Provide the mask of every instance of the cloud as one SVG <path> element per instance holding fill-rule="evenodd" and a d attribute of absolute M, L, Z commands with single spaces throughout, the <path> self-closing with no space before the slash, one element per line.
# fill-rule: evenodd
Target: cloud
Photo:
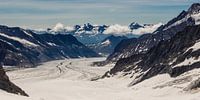
<path fill-rule="evenodd" d="M 64 29 L 64 25 L 61 23 L 57 23 L 53 29 L 53 31 L 57 31 L 56 32 L 58 31 L 62 31 Z"/>
<path fill-rule="evenodd" d="M 130 33 L 131 31 L 128 26 L 124 26 L 117 24 L 116 24 L 114 25 L 109 26 L 107 30 L 103 32 L 105 33 L 103 34 L 117 34 L 115 35 L 120 34 L 118 35 L 122 34 L 120 35 Z"/>
<path fill-rule="evenodd" d="M 153 33 L 156 29 L 162 25 L 164 24 L 161 23 L 160 23 L 153 25 L 145 26 L 141 28 L 130 31 L 132 30 L 127 26 L 120 25 L 118 24 L 112 25 L 109 27 L 108 28 L 105 32 L 104 30 L 104 34 L 108 34 L 119 35 L 128 35 L 126 34 L 140 35 L 149 33 Z"/>
<path fill-rule="evenodd" d="M 52 30 L 56 32 L 67 31 L 69 32 L 74 30 L 74 27 L 69 26 L 65 26 L 61 23 L 57 23 L 55 26 L 55 28 L 54 26 Z"/>
<path fill-rule="evenodd" d="M 162 25 L 164 24 L 161 23 L 157 23 L 159 24 L 150 25 L 146 25 L 143 27 L 137 29 L 131 30 L 127 24 L 127 26 L 118 24 L 111 25 L 102 33 L 105 34 L 109 34 L 121 36 L 124 35 L 141 35 L 149 33 L 153 33 L 156 29 Z M 53 32 L 60 32 L 62 33 L 71 32 L 75 30 L 73 26 L 66 26 L 61 23 L 57 23 L 52 29 Z M 90 34 L 88 33 L 93 34 L 97 33 L 92 31 L 90 32 L 88 32 L 88 31 L 85 33 Z"/>
<path fill-rule="evenodd" d="M 150 33 L 153 33 L 156 29 L 162 25 L 164 24 L 160 23 L 157 23 L 159 24 L 156 24 L 152 26 L 145 26 L 144 28 L 140 28 L 132 31 L 132 34 L 139 35 Z"/>

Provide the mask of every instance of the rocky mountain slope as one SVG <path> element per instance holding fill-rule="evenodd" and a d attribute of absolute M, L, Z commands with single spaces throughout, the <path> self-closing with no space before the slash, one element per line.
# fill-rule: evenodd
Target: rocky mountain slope
<path fill-rule="evenodd" d="M 51 34 L 37 34 L 29 30 L 25 30 L 21 28 L 17 27 L 14 27 L 0 26 L 0 44 L 4 44 L 6 51 L 6 56 L 4 60 L 3 61 L 4 65 L 12 66 L 31 67 L 41 62 L 58 59 L 67 58 L 89 57 L 98 57 L 99 55 L 81 43 L 74 37 L 72 35 L 56 34 L 57 35 Z"/>
<path fill-rule="evenodd" d="M 119 43 L 123 40 L 125 39 L 129 39 L 127 37 L 123 36 L 116 36 L 113 35 L 109 36 L 102 41 L 100 43 L 87 45 L 87 46 L 96 52 L 100 54 L 107 55 L 111 54 L 114 50 L 114 49 L 118 44 Z"/>
<path fill-rule="evenodd" d="M 4 70 L 2 66 L 2 62 L 5 56 L 5 54 L 4 45 L 2 44 L 0 44 L 0 89 L 4 90 L 10 93 L 14 93 L 19 95 L 28 96 L 28 94 L 27 94 L 20 88 L 11 82 L 10 81 Z"/>
<path fill-rule="evenodd" d="M 170 39 L 165 41 L 163 39 L 162 41 L 157 44 L 159 45 L 152 47 L 147 53 L 143 54 L 136 54 L 129 57 L 128 58 L 120 59 L 115 66 L 115 67 L 105 74 L 104 77 L 109 77 L 117 75 L 123 76 L 127 76 L 133 79 L 133 80 L 130 84 L 130 86 L 134 85 L 143 81 L 146 79 L 151 78 L 159 74 L 162 74 L 167 73 L 172 77 L 176 77 L 181 75 L 191 70 L 200 68 L 200 40 L 200 25 L 196 25 L 194 26 L 190 26 L 186 27 L 183 31 L 179 32 Z M 199 81 L 197 78 L 197 81 L 191 86 L 190 87 L 192 90 L 192 87 L 199 87 Z"/>
<path fill-rule="evenodd" d="M 141 36 L 137 39 L 133 39 L 132 44 L 127 46 L 121 45 L 124 47 L 120 47 L 125 49 L 121 50 L 115 50 L 107 59 L 104 63 L 106 63 L 115 62 L 122 58 L 124 58 L 128 57 L 132 55 L 139 54 L 143 54 L 150 50 L 150 49 L 156 45 L 160 42 L 160 41 L 165 40 L 163 41 L 168 40 L 172 37 L 177 33 L 181 31 L 187 27 L 188 26 L 198 25 L 200 22 L 200 5 L 199 3 L 195 3 L 186 11 L 181 12 L 178 16 L 171 20 L 166 24 L 160 27 L 154 32 L 151 34 L 146 34 Z M 127 42 L 129 42 L 128 40 Z"/>

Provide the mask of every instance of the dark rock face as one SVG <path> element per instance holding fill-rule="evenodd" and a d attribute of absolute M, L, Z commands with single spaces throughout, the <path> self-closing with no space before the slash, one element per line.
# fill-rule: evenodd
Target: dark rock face
<path fill-rule="evenodd" d="M 33 32 L 29 30 L 25 30 L 17 27 L 14 27 L 0 26 L 0 44 L 4 45 L 7 52 L 6 53 L 5 60 L 4 58 L 3 63 L 6 65 L 14 66 L 27 67 L 31 67 L 36 65 L 41 62 L 46 61 L 58 59 L 67 58 L 89 57 L 98 57 L 99 55 L 81 43 L 74 37 L 71 35 L 55 34 L 57 35 L 49 34 L 36 34 Z"/>
<path fill-rule="evenodd" d="M 89 32 L 95 31 L 96 33 L 100 33 L 100 34 L 104 32 L 109 26 L 105 25 L 103 25 L 95 26 L 89 23 L 85 24 L 84 23 L 83 27 L 80 25 L 75 25 L 74 27 L 75 31 L 74 29 L 74 34 L 78 32 L 79 32 L 83 33 L 88 31 Z"/>
<path fill-rule="evenodd" d="M 18 94 L 19 95 L 28 96 L 28 94 L 27 94 L 20 88 L 11 82 L 10 81 L 4 70 L 2 66 L 2 64 L 0 64 L 0 89 L 4 90 L 10 93 Z M 1 43 L 0 45 L 0 62 L 2 63 L 3 60 L 5 56 L 5 52 L 7 52 L 2 48 L 4 47 Z"/>
<path fill-rule="evenodd" d="M 86 31 L 93 31 L 91 30 L 95 27 L 89 23 L 86 24 L 85 23 L 83 29 Z"/>
<path fill-rule="evenodd" d="M 137 23 L 134 22 L 130 24 L 129 27 L 131 30 L 142 28 L 143 26 Z"/>
<path fill-rule="evenodd" d="M 99 33 L 103 33 L 109 26 L 103 25 L 101 26 L 99 26 L 98 31 Z"/>
<path fill-rule="evenodd" d="M 76 30 L 80 29 L 82 27 L 79 25 L 75 25 L 74 28 Z"/>
<path fill-rule="evenodd" d="M 197 4 L 193 4 L 188 10 L 189 11 L 184 11 L 179 14 L 178 16 L 171 20 L 166 24 L 160 27 L 154 32 L 151 34 L 146 34 L 141 36 L 137 39 L 134 39 L 134 41 L 132 41 L 131 45 L 125 46 L 127 45 L 123 45 L 123 47 L 120 47 L 125 49 L 120 51 L 115 51 L 110 55 L 109 56 L 105 62 L 109 63 L 110 62 L 115 62 L 122 58 L 123 58 L 129 57 L 136 54 L 144 54 L 149 51 L 152 47 L 156 46 L 161 41 L 166 41 L 170 39 L 177 33 L 184 30 L 187 26 L 192 26 L 196 24 L 198 20 L 196 20 L 193 16 L 194 14 L 198 14 L 200 9 L 200 5 L 198 2 Z"/>
<path fill-rule="evenodd" d="M 157 46 L 155 46 L 148 51 L 147 53 L 143 54 L 136 54 L 129 57 L 128 58 L 120 59 L 115 66 L 115 67 L 105 74 L 104 77 L 109 76 L 115 75 L 119 72 L 123 72 L 123 75 L 130 75 L 130 78 L 134 76 L 136 73 L 139 74 L 130 85 L 134 85 L 144 80 L 152 77 L 156 75 L 164 73 L 168 73 L 171 77 L 176 77 L 186 72 L 196 68 L 200 68 L 200 60 L 198 60 L 200 55 L 200 47 L 196 47 L 196 49 L 190 47 L 196 45 L 194 44 L 199 43 L 200 35 L 200 25 L 196 26 L 190 26 L 186 28 L 182 31 L 178 33 L 173 37 L 169 40 L 159 42 Z M 187 64 L 182 64 L 185 60 L 189 60 L 187 59 L 193 59 Z"/>
<path fill-rule="evenodd" d="M 0 67 L 0 89 L 4 90 L 10 93 L 18 94 L 19 95 L 28 96 L 28 94 L 27 94 L 20 88 L 11 82 L 10 81 L 8 77 L 5 73 L 1 65 Z"/>
<path fill-rule="evenodd" d="M 192 5 L 189 9 L 189 11 L 188 9 L 189 13 L 192 13 L 190 14 L 194 13 L 198 13 L 200 8 L 200 4 L 199 3 L 196 3 L 192 4 Z"/>

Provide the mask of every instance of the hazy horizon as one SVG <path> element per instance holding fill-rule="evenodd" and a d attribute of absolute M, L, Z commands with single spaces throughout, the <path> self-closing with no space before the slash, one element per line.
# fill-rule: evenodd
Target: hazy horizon
<path fill-rule="evenodd" d="M 127 25 L 132 22 L 136 22 L 144 24 L 145 23 L 155 24 L 160 22 L 165 23 L 172 18 L 176 16 L 183 10 L 187 10 L 191 4 L 196 2 L 199 0 L 140 0 L 103 0 L 99 1 L 95 0 L 8 0 L 10 1 L 5 0 L 1 0 L 0 7 L 0 15 L 1 13 L 0 20 L 2 25 L 17 26 L 28 28 L 35 28 L 33 29 L 42 28 L 53 27 L 57 23 L 62 23 L 65 25 L 72 25 L 88 23 L 97 24 L 109 24 L 107 25 L 116 24 Z"/>

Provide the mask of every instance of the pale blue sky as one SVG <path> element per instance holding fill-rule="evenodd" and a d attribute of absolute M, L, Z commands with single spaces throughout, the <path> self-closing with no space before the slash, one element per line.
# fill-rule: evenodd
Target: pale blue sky
<path fill-rule="evenodd" d="M 127 25 L 134 21 L 134 22 L 145 23 L 157 23 L 161 22 L 165 23 L 172 18 L 176 16 L 183 10 L 187 10 L 192 3 L 199 2 L 199 0 L 0 0 L 0 24 L 12 26 L 20 26 L 30 28 L 45 28 L 54 26 L 58 22 L 62 23 L 66 25 L 70 25 L 81 24 L 89 22 L 93 24 L 118 24 Z"/>

